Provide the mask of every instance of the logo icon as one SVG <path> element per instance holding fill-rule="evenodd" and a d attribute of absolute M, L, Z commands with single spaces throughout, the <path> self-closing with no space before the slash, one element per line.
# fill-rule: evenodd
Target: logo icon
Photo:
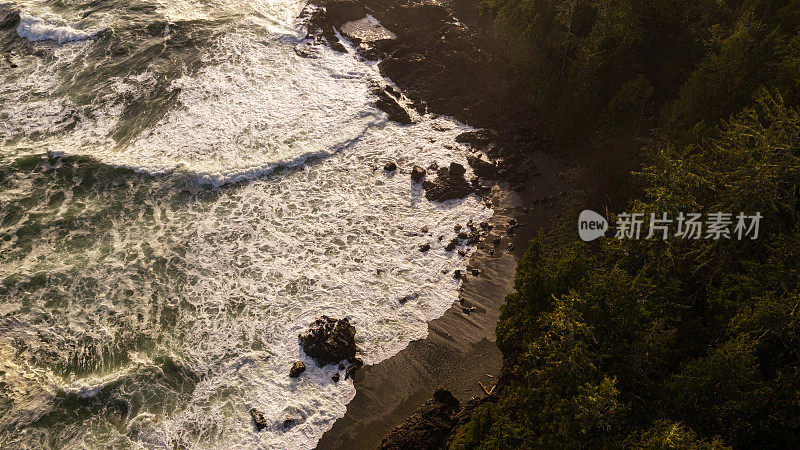
<path fill-rule="evenodd" d="M 578 227 L 579 235 L 582 240 L 586 242 L 592 241 L 602 236 L 604 236 L 609 227 L 608 221 L 604 217 L 592 210 L 584 210 L 579 214 Z"/>

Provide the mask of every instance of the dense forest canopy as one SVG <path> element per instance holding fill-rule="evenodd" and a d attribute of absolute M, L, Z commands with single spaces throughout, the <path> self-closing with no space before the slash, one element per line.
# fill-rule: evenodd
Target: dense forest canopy
<path fill-rule="evenodd" d="M 625 210 L 650 214 L 715 211 L 762 213 L 761 230 L 757 240 L 607 239 L 593 248 L 579 242 L 554 249 L 535 241 L 519 265 L 515 293 L 508 297 L 497 331 L 498 342 L 512 370 L 512 380 L 496 403 L 485 403 L 457 433 L 453 448 L 619 447 L 666 448 L 800 448 L 800 230 L 798 224 L 800 162 L 800 1 L 486 0 L 484 6 L 510 44 L 531 85 L 533 102 L 547 113 L 556 147 L 578 159 L 609 160 L 608 166 L 622 167 L 618 174 L 633 179 L 637 189 Z"/>

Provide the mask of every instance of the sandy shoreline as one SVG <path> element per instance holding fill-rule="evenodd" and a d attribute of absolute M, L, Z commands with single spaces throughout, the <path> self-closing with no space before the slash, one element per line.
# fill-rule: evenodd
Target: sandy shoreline
<path fill-rule="evenodd" d="M 450 390 L 462 403 L 471 398 L 485 395 L 478 381 L 490 388 L 495 385 L 502 368 L 502 354 L 496 345 L 495 328 L 505 296 L 513 290 L 516 264 L 531 237 L 547 226 L 560 206 L 559 193 L 569 189 L 569 184 L 558 175 L 566 170 L 563 160 L 553 156 L 539 154 L 530 158 L 542 175 L 529 177 L 521 192 L 515 192 L 505 181 L 493 186 L 491 197 L 495 214 L 492 219 L 494 230 L 471 257 L 468 269 L 479 268 L 480 274 L 477 278 L 470 274 L 463 283 L 462 301 L 464 306 L 474 306 L 475 310 L 469 314 L 462 312 L 462 305 L 457 302 L 441 317 L 430 322 L 428 338 L 411 342 L 409 346 L 394 356 L 375 365 L 366 366 L 355 375 L 356 397 L 348 404 L 346 413 L 320 440 L 317 449 L 376 448 L 384 435 L 410 415 L 440 387 Z M 511 218 L 525 223 L 510 238 L 504 229 Z M 501 236 L 502 242 L 493 255 L 489 254 L 494 236 Z M 509 239 L 514 243 L 514 251 L 506 250 Z M 550 202 L 539 202 L 542 197 L 549 197 Z"/>
<path fill-rule="evenodd" d="M 444 315 L 428 324 L 428 338 L 411 342 L 406 348 L 391 358 L 360 370 L 353 379 L 357 392 L 346 412 L 320 440 L 318 449 L 376 448 L 384 436 L 429 399 L 437 388 L 444 387 L 462 402 L 485 394 L 479 382 L 489 389 L 496 384 L 502 368 L 502 355 L 496 345 L 495 328 L 505 296 L 513 290 L 517 260 L 527 247 L 531 237 L 547 226 L 565 196 L 559 194 L 570 190 L 567 181 L 559 175 L 568 169 L 558 157 L 535 152 L 547 149 L 536 114 L 521 94 L 526 88 L 526 81 L 520 78 L 508 61 L 506 49 L 494 39 L 492 26 L 479 19 L 476 1 L 454 0 L 446 6 L 436 3 L 399 3 L 388 0 L 312 0 L 312 4 L 325 9 L 313 8 L 306 14 L 312 39 L 343 51 L 336 32 L 369 13 L 397 38 L 366 41 L 350 36 L 351 43 L 366 59 L 379 60 L 381 74 L 394 82 L 420 113 L 444 114 L 474 127 L 494 130 L 463 142 L 475 143 L 472 151 L 500 161 L 499 165 L 483 167 L 484 183 L 493 189 L 482 197 L 491 201 L 495 214 L 491 221 L 494 230 L 483 239 L 470 259 L 461 297 Z M 388 91 L 382 95 L 390 101 L 382 109 L 397 121 L 406 118 L 392 99 L 394 92 Z M 510 237 L 507 228 L 511 219 L 524 223 Z M 493 243 L 498 235 L 502 240 L 496 247 Z M 480 269 L 477 277 L 472 275 L 472 268 Z M 450 161 L 439 161 L 446 167 Z"/>

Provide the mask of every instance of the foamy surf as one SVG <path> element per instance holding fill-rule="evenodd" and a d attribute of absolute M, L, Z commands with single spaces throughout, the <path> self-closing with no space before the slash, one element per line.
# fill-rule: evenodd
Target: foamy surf
<path fill-rule="evenodd" d="M 424 116 L 408 127 L 389 122 L 373 105 L 372 84 L 386 84 L 374 65 L 324 47 L 314 48 L 314 59 L 296 55 L 295 17 L 303 5 L 295 2 L 242 4 L 235 2 L 170 4 L 153 2 L 154 17 L 141 17 L 121 4 L 120 16 L 138 17 L 135 25 L 103 15 L 116 33 L 89 45 L 52 45 L 58 38 L 30 43 L 43 48 L 22 61 L 22 73 L 4 73 L 0 99 L 7 119 L 0 130 L 2 205 L 0 211 L 0 335 L 6 364 L 17 373 L 9 388 L 0 388 L 0 405 L 7 419 L 0 427 L 0 446 L 21 447 L 44 444 L 52 447 L 311 448 L 342 414 L 355 393 L 351 380 L 331 381 L 337 366 L 318 367 L 301 351 L 296 336 L 321 314 L 351 318 L 366 363 L 377 363 L 427 334 L 427 321 L 440 316 L 457 300 L 459 285 L 452 272 L 465 267 L 466 259 L 444 248 L 455 235 L 453 225 L 486 220 L 492 213 L 475 197 L 438 204 L 427 201 L 407 171 L 412 165 L 465 163 L 465 150 L 454 139 L 468 128 L 447 118 Z M 254 407 L 264 412 L 272 425 L 257 433 L 247 412 Z M 298 358 L 309 368 L 300 379 L 288 378 L 288 370 Z M 388 160 L 401 168 L 389 174 L 381 169 Z M 164 21 L 163 13 L 178 17 L 191 23 Z M 282 427 L 288 416 L 295 420 L 293 428 Z"/>
<path fill-rule="evenodd" d="M 68 24 L 62 23 L 51 23 L 23 11 L 20 14 L 20 21 L 17 27 L 16 31 L 19 36 L 31 42 L 50 41 L 60 44 L 71 42 L 81 41 L 94 38 L 105 30 L 101 30 L 87 31 L 74 28 Z"/>

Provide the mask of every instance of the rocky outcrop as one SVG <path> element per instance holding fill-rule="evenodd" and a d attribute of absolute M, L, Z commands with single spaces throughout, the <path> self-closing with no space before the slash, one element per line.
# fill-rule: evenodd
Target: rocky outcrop
<path fill-rule="evenodd" d="M 421 406 L 415 413 L 408 417 L 397 427 L 384 437 L 380 444 L 380 449 L 392 450 L 405 449 L 434 449 L 441 448 L 446 442 L 453 428 L 458 423 L 459 401 L 447 390 L 440 388 L 434 394 L 433 398 Z"/>
<path fill-rule="evenodd" d="M 360 19 L 366 16 L 366 10 L 361 2 L 350 0 L 336 0 L 334 1 L 322 1 L 318 3 L 325 8 L 326 21 L 333 24 L 344 24 L 344 23 Z"/>
<path fill-rule="evenodd" d="M 356 354 L 358 350 L 355 340 L 356 329 L 347 318 L 338 319 L 322 316 L 315 321 L 306 332 L 299 335 L 300 344 L 307 355 L 315 360 L 320 367 L 332 363 L 337 363 L 343 360 L 347 360 L 352 363 L 357 361 Z"/>
<path fill-rule="evenodd" d="M 479 130 L 462 133 L 456 137 L 456 142 L 467 144 L 477 149 L 483 148 L 500 140 L 500 136 L 496 131 L 488 129 Z"/>
<path fill-rule="evenodd" d="M 15 9 L 8 9 L 0 8 L 0 30 L 10 29 L 17 26 L 20 21 L 20 11 Z"/>
<path fill-rule="evenodd" d="M 473 192 L 473 189 L 464 177 L 465 169 L 462 165 L 455 163 L 451 163 L 450 167 L 437 169 L 437 178 L 433 180 L 425 180 L 423 183 L 426 199 L 433 201 L 442 201 L 463 198 Z"/>
<path fill-rule="evenodd" d="M 363 362 L 357 358 L 353 358 L 350 364 L 345 371 L 345 379 L 352 378 L 359 369 L 363 366 Z"/>
<path fill-rule="evenodd" d="M 249 411 L 257 431 L 260 431 L 266 427 L 267 427 L 267 422 L 262 412 L 255 408 L 253 408 Z"/>
<path fill-rule="evenodd" d="M 426 170 L 420 166 L 414 165 L 412 169 L 411 176 L 412 181 L 417 183 L 422 181 L 425 177 L 426 175 Z"/>
<path fill-rule="evenodd" d="M 496 179 L 498 176 L 498 169 L 495 163 L 485 160 L 477 156 L 468 155 L 467 159 L 469 164 L 472 168 L 474 173 L 478 176 L 485 179 Z"/>
<path fill-rule="evenodd" d="M 337 37 L 336 29 L 341 31 L 345 24 L 365 17 L 367 12 L 378 20 L 394 37 L 390 39 L 362 40 L 348 36 L 360 57 L 371 60 L 380 60 L 379 68 L 382 75 L 395 81 L 417 111 L 449 115 L 474 126 L 496 128 L 512 122 L 524 124 L 521 131 L 529 137 L 537 116 L 521 93 L 528 83 L 515 72 L 513 64 L 508 62 L 508 51 L 492 30 L 491 20 L 479 18 L 477 7 L 466 11 L 456 1 L 445 6 L 431 2 L 398 2 L 391 0 L 312 0 L 312 6 L 304 16 L 307 20 L 309 37 L 317 41 L 325 41 L 336 51 L 347 51 Z M 452 16 L 457 11 L 458 19 Z"/>
<path fill-rule="evenodd" d="M 295 378 L 300 376 L 306 369 L 306 367 L 303 362 L 299 361 L 296 361 L 290 370 L 290 377 Z"/>
<path fill-rule="evenodd" d="M 413 122 L 408 112 L 399 104 L 397 100 L 384 89 L 376 88 L 371 92 L 379 98 L 375 103 L 376 107 L 388 115 L 389 120 L 403 124 L 409 124 Z"/>

